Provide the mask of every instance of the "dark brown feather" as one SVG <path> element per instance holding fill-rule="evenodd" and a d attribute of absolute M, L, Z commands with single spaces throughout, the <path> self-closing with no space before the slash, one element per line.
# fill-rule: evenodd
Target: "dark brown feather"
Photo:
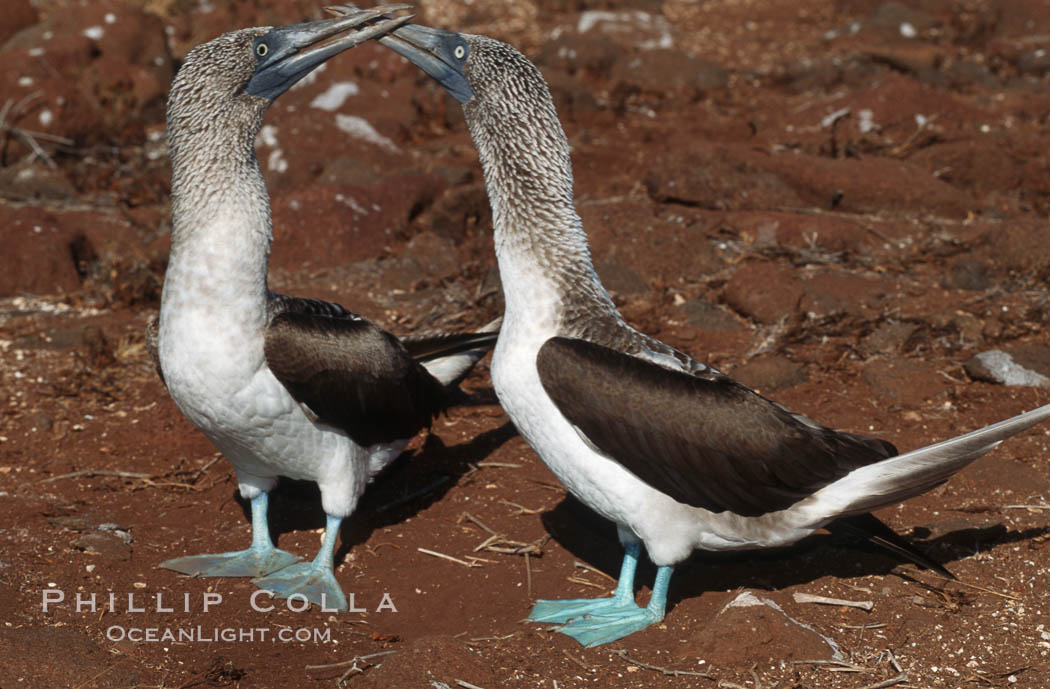
<path fill-rule="evenodd" d="M 856 468 L 885 459 L 897 452 L 890 443 L 836 431 L 803 421 L 780 406 L 728 378 L 705 379 L 663 367 L 584 340 L 560 337 L 549 339 L 539 350 L 537 362 L 541 383 L 559 410 L 593 445 L 653 487 L 680 502 L 715 512 L 728 511 L 748 517 L 785 509 Z"/>
<path fill-rule="evenodd" d="M 342 429 L 357 443 L 363 446 L 409 438 L 426 426 L 446 406 L 447 398 L 444 387 L 416 362 L 397 338 L 367 321 L 351 315 L 324 315 L 338 313 L 330 307 L 321 309 L 325 302 L 307 303 L 301 307 L 286 307 L 270 321 L 265 338 L 265 354 L 268 366 L 297 402 L 306 406 L 323 422 Z"/>

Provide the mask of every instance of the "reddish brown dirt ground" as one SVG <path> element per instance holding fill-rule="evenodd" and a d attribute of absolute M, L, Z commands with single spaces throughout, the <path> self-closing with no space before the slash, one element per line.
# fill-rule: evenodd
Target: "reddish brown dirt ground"
<path fill-rule="evenodd" d="M 229 466 L 173 406 L 144 353 L 143 326 L 156 313 L 170 230 L 162 105 L 172 73 L 191 46 L 235 27 L 319 19 L 321 9 L 306 0 L 213 2 L 11 0 L 0 26 L 0 352 L 0 688 L 207 687 L 431 687 L 744 687 L 751 689 L 890 687 L 1050 687 L 1050 427 L 1015 437 L 937 490 L 879 515 L 961 578 L 951 583 L 883 554 L 819 534 L 783 552 L 696 555 L 674 575 L 664 623 L 596 650 L 523 620 L 536 597 L 595 596 L 611 589 L 621 553 L 613 528 L 572 500 L 511 427 L 492 394 L 485 362 L 466 383 L 473 401 L 441 418 L 371 489 L 342 532 L 337 578 L 361 610 L 348 613 L 252 609 L 250 581 L 186 578 L 156 566 L 168 556 L 243 548 L 250 530 Z M 629 321 L 831 427 L 876 435 L 908 450 L 1049 402 L 1045 387 L 996 384 L 971 361 L 979 352 L 1004 349 L 1029 369 L 1049 376 L 1046 279 L 1050 276 L 1050 3 L 1045 0 L 706 0 L 461 2 L 420 0 L 422 21 L 497 36 L 527 52 L 547 75 L 573 149 L 578 202 L 598 268 Z M 475 327 L 499 313 L 501 298 L 491 247 L 491 221 L 474 151 L 455 103 L 401 59 L 370 43 L 343 55 L 272 107 L 257 147 L 272 196 L 276 233 L 270 287 L 287 293 L 335 300 L 399 333 Z M 313 485 L 285 483 L 273 495 L 273 529 L 281 547 L 308 557 L 316 550 L 323 519 Z M 797 602 L 799 592 L 873 604 L 871 610 Z M 646 601 L 654 569 L 641 568 L 639 600 Z M 164 640 L 163 631 L 191 630 L 204 638 Z"/>

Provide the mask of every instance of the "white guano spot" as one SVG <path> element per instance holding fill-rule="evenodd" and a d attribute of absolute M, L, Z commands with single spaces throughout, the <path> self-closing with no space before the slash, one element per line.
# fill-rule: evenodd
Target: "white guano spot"
<path fill-rule="evenodd" d="M 918 34 L 917 30 L 910 22 L 904 22 L 900 24 L 899 30 L 902 37 L 909 38 L 915 38 Z"/>
<path fill-rule="evenodd" d="M 23 87 L 29 87 L 33 85 L 34 81 L 32 77 L 28 76 L 23 76 L 18 79 L 18 86 Z"/>
<path fill-rule="evenodd" d="M 40 47 L 35 47 L 28 50 L 28 55 L 33 57 L 37 57 L 41 56 L 45 54 L 45 50 Z"/>
<path fill-rule="evenodd" d="M 113 24 L 116 22 L 117 18 L 114 13 L 110 12 L 104 16 L 104 22 L 107 24 Z"/>
<path fill-rule="evenodd" d="M 861 109 L 858 114 L 859 119 L 858 126 L 860 133 L 867 133 L 879 129 L 879 125 L 874 122 L 873 111 L 869 109 Z"/>
<path fill-rule="evenodd" d="M 256 145 L 260 145 L 268 147 L 277 147 L 278 145 L 277 132 L 278 130 L 276 126 L 268 124 L 261 128 L 256 138 Z"/>
<path fill-rule="evenodd" d="M 852 110 L 848 107 L 843 107 L 825 116 L 821 121 L 821 127 L 826 128 L 830 127 L 839 119 L 849 114 Z"/>
<path fill-rule="evenodd" d="M 670 29 L 670 25 L 664 17 L 637 10 L 614 11 L 591 10 L 583 12 L 580 16 L 577 27 L 577 32 L 581 34 L 586 33 L 600 23 L 605 23 L 611 26 L 603 27 L 605 31 L 624 35 L 633 34 L 639 29 L 657 34 L 638 41 L 637 46 L 642 49 L 669 48 L 673 46 L 673 39 Z"/>
<path fill-rule="evenodd" d="M 87 28 L 83 30 L 82 34 L 90 39 L 95 40 L 99 40 L 103 38 L 104 34 L 104 29 L 100 26 L 96 25 Z"/>
<path fill-rule="evenodd" d="M 268 169 L 275 172 L 282 173 L 286 172 L 289 166 L 287 160 L 284 158 L 282 149 L 275 149 L 268 156 L 267 161 Z"/>
<path fill-rule="evenodd" d="M 395 145 L 393 141 L 379 133 L 369 122 L 360 117 L 340 114 L 336 114 L 335 118 L 336 126 L 342 131 L 357 139 L 363 140 L 391 152 L 399 152 L 399 148 Z"/>
<path fill-rule="evenodd" d="M 328 89 L 314 98 L 310 105 L 311 107 L 331 112 L 340 108 L 345 102 L 347 98 L 358 94 L 360 90 L 356 83 L 352 82 L 335 82 Z"/>
<path fill-rule="evenodd" d="M 49 126 L 53 122 L 54 116 L 50 109 L 45 109 L 40 112 L 38 117 L 41 125 L 45 127 Z"/>

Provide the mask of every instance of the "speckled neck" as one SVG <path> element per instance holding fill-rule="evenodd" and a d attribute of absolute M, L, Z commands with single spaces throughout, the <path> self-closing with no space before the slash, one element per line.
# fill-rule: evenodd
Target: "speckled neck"
<path fill-rule="evenodd" d="M 533 107 L 522 109 L 522 99 L 477 97 L 464 107 L 467 122 L 480 156 L 493 214 L 495 248 L 500 267 L 508 314 L 536 307 L 522 296 L 531 293 L 512 283 L 516 280 L 543 280 L 554 295 L 559 330 L 572 330 L 598 318 L 619 320 L 618 312 L 595 272 L 582 222 L 574 207 L 573 180 L 568 143 L 544 83 L 542 96 L 527 101 Z"/>
<path fill-rule="evenodd" d="M 228 312 L 231 318 L 243 320 L 246 328 L 261 328 L 265 325 L 267 294 L 266 278 L 272 240 L 272 226 L 269 201 L 253 145 L 267 101 L 247 97 L 229 98 L 199 80 L 176 79 L 168 106 L 168 135 L 172 174 L 172 245 L 162 298 L 161 331 L 174 312 L 199 309 Z"/>

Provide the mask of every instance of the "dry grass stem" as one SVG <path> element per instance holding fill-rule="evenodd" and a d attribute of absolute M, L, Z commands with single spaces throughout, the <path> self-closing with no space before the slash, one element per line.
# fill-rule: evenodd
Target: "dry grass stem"
<path fill-rule="evenodd" d="M 642 662 L 629 657 L 624 649 L 616 651 L 612 651 L 613 654 L 619 656 L 626 662 L 639 667 L 655 671 L 670 676 L 692 676 L 714 680 L 709 674 L 702 672 L 679 670 L 662 667 Z"/>
<path fill-rule="evenodd" d="M 607 587 L 576 577 L 570 576 L 566 578 L 570 582 L 579 584 L 598 589 L 602 591 L 606 591 Z"/>
<path fill-rule="evenodd" d="M 578 561 L 574 561 L 574 567 L 581 568 L 594 573 L 602 577 L 607 579 L 614 584 L 618 583 L 616 578 L 611 576 L 604 572 L 587 564 L 577 560 Z"/>
<path fill-rule="evenodd" d="M 531 509 L 504 499 L 499 499 L 500 503 L 511 507 L 517 510 L 513 515 L 528 514 L 541 514 L 546 510 L 540 509 Z"/>
<path fill-rule="evenodd" d="M 469 562 L 435 551 L 419 547 L 417 550 L 422 553 L 468 567 L 481 567 L 481 565 L 475 562 Z"/>
<path fill-rule="evenodd" d="M 93 469 L 86 469 L 59 475 L 40 480 L 38 483 L 48 483 L 71 478 L 104 476 L 137 479 L 149 479 L 152 475 L 143 473 L 113 470 Z"/>
<path fill-rule="evenodd" d="M 870 612 L 874 606 L 873 601 L 853 601 L 810 594 L 802 592 L 795 592 L 792 597 L 796 603 L 810 603 L 851 607 L 862 609 Z"/>
<path fill-rule="evenodd" d="M 563 655 L 569 660 L 577 665 L 585 671 L 590 672 L 592 668 L 580 659 L 574 656 L 566 650 L 563 650 Z"/>
<path fill-rule="evenodd" d="M 894 677 L 859 688 L 862 689 L 882 689 L 906 682 L 908 681 L 908 675 L 905 673 L 901 673 Z"/>

